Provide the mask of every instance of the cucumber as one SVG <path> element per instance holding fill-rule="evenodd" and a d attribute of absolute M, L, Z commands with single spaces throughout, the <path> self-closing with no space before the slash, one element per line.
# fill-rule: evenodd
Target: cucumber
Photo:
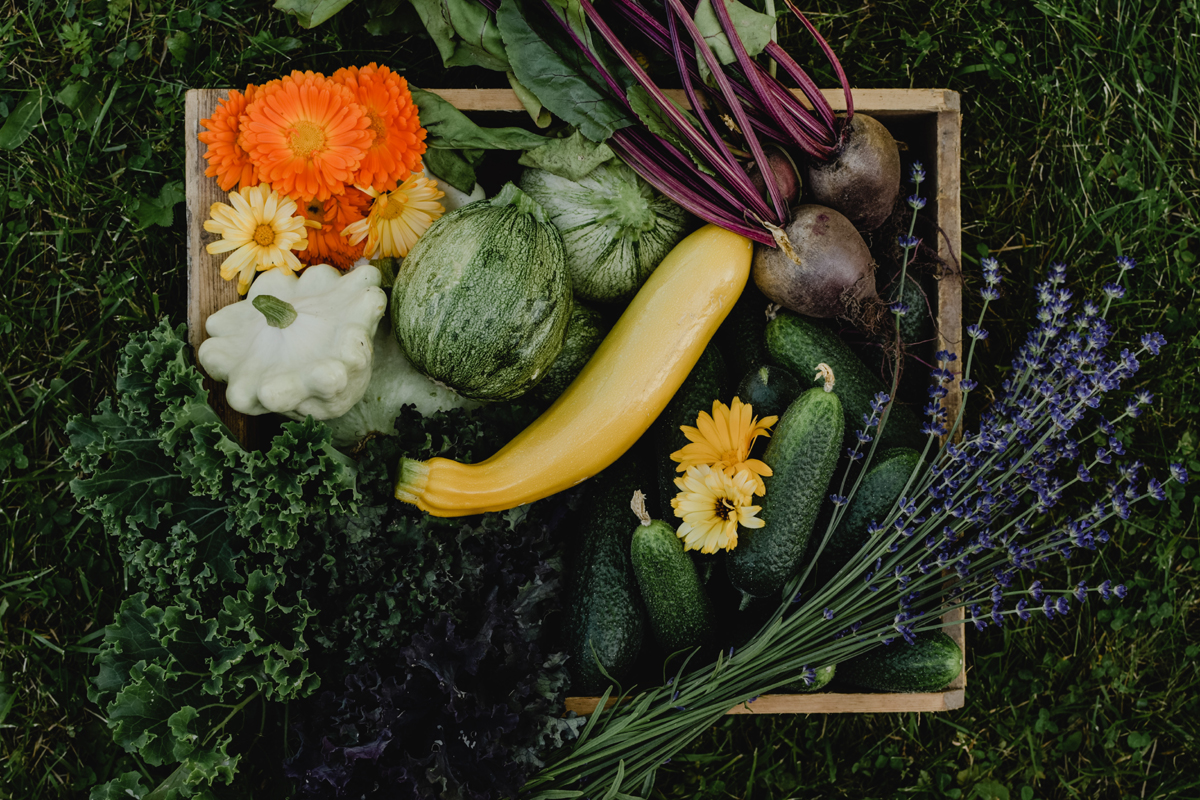
<path fill-rule="evenodd" d="M 835 394 L 841 399 L 848 433 L 863 427 L 863 414 L 870 414 L 870 406 L 875 394 L 889 390 L 833 331 L 795 313 L 782 311 L 765 327 L 768 352 L 774 361 L 793 371 L 804 380 L 812 377 L 818 363 L 829 364 L 836 377 Z M 879 444 L 884 447 L 909 447 L 919 450 L 924 446 L 924 439 L 914 413 L 905 406 L 893 404 Z"/>
<path fill-rule="evenodd" d="M 677 472 L 678 463 L 670 458 L 670 454 L 681 449 L 690 442 L 679 428 L 683 425 L 695 427 L 699 411 L 711 413 L 714 400 L 725 400 L 728 387 L 728 381 L 724 361 L 720 350 L 710 341 L 689 374 L 651 428 L 651 440 L 655 453 L 657 485 L 659 502 L 657 518 L 672 520 L 676 519 L 670 500 L 679 492 L 673 480 L 682 473 Z"/>
<path fill-rule="evenodd" d="M 670 525 L 660 520 L 654 520 L 637 526 L 632 535 L 631 556 L 634 573 L 646 608 L 650 627 L 659 645 L 667 654 L 712 642 L 714 630 L 713 611 L 692 559 L 684 549 L 682 541 Z"/>
<path fill-rule="evenodd" d="M 612 327 L 600 312 L 580 302 L 575 302 L 569 320 L 563 347 L 541 380 L 530 392 L 530 397 L 548 406 L 559 396 L 581 371 Z"/>
<path fill-rule="evenodd" d="M 792 404 L 777 424 L 762 460 L 772 469 L 773 475 L 766 479 L 766 494 L 761 499 L 759 517 L 765 524 L 762 528 L 739 530 L 739 544 L 727 555 L 727 569 L 731 581 L 745 596 L 762 597 L 776 594 L 799 568 L 816 518 L 826 498 L 827 488 L 837 464 L 843 436 L 844 416 L 837 394 L 816 387 L 805 392 Z"/>
<path fill-rule="evenodd" d="M 743 402 L 752 406 L 755 416 L 761 418 L 772 415 L 781 416 L 791 404 L 806 388 L 795 374 L 782 366 L 765 364 L 752 370 L 745 375 L 739 385 L 736 394 Z"/>
<path fill-rule="evenodd" d="M 715 334 L 714 339 L 720 349 L 731 374 L 737 377 L 768 361 L 765 337 L 766 311 L 770 301 L 751 279 L 727 317 Z"/>
<path fill-rule="evenodd" d="M 634 670 L 646 635 L 646 613 L 633 572 L 630 556 L 632 525 L 637 521 L 630 509 L 630 497 L 644 483 L 646 475 L 635 448 L 591 480 L 593 484 L 578 513 L 578 551 L 568 578 L 567 604 L 563 637 L 574 694 L 598 694 L 610 685 L 600 666 L 617 682 L 628 678 Z"/>
<path fill-rule="evenodd" d="M 838 683 L 875 691 L 912 693 L 937 691 L 945 686 L 961 673 L 963 665 L 962 652 L 957 643 L 942 630 L 918 633 L 914 644 L 898 638 L 888 645 L 883 645 L 839 664 L 837 674 Z"/>
<path fill-rule="evenodd" d="M 818 587 L 830 579 L 859 551 L 869 538 L 868 528 L 872 520 L 881 523 L 903 491 L 909 477 L 920 460 L 920 453 L 908 448 L 893 448 L 877 454 L 848 505 L 837 528 L 833 531 L 818 559 L 816 570 Z"/>

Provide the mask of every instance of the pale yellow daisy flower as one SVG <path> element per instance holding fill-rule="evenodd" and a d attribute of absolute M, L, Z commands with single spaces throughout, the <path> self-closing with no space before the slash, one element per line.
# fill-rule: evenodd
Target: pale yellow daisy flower
<path fill-rule="evenodd" d="M 210 255 L 232 251 L 220 266 L 221 278 L 228 280 L 238 277 L 238 294 L 246 294 L 255 271 L 279 268 L 291 274 L 303 268 L 293 250 L 304 250 L 307 245 L 306 225 L 317 227 L 318 223 L 307 223 L 303 216 L 296 217 L 297 207 L 294 201 L 277 193 L 267 184 L 259 184 L 228 193 L 232 206 L 217 202 L 210 207 L 210 219 L 204 222 L 204 230 L 224 237 L 205 246 Z"/>
<path fill-rule="evenodd" d="M 364 254 L 367 258 L 394 257 L 404 258 L 417 240 L 446 210 L 437 200 L 445 195 L 432 180 L 420 173 L 412 175 L 392 192 L 380 192 L 371 187 L 356 187 L 375 199 L 366 218 L 347 226 L 342 232 L 353 246 L 367 239 Z"/>
<path fill-rule="evenodd" d="M 670 455 L 673 460 L 680 462 L 677 471 L 685 471 L 694 466 L 706 465 L 722 471 L 731 477 L 744 470 L 751 473 L 755 494 L 760 496 L 765 493 L 765 485 L 761 476 L 772 476 L 772 469 L 760 460 L 748 458 L 755 441 L 759 436 L 769 436 L 769 428 L 778 420 L 778 416 L 769 416 L 759 420 L 753 416 L 753 408 L 736 397 L 728 407 L 719 401 L 714 401 L 711 415 L 700 411 L 696 427 L 681 426 L 682 431 L 691 443 Z"/>
<path fill-rule="evenodd" d="M 763 527 L 766 523 L 755 516 L 762 507 L 750 505 L 757 476 L 748 470 L 742 470 L 731 476 L 720 470 L 715 470 L 707 465 L 689 466 L 684 476 L 675 479 L 675 484 L 681 490 L 671 502 L 675 515 L 683 520 L 676 533 L 684 542 L 685 550 L 699 550 L 703 553 L 713 553 L 720 549 L 730 550 L 736 547 L 738 526 L 754 529 Z"/>

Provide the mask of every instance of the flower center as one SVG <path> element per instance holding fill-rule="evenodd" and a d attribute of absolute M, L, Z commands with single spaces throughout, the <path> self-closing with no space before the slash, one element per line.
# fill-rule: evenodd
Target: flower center
<path fill-rule="evenodd" d="M 324 205 L 321 201 L 311 200 L 304 206 L 304 214 L 310 220 L 318 222 L 324 225 L 325 221 L 324 216 Z"/>
<path fill-rule="evenodd" d="M 719 502 L 714 506 L 714 512 L 717 518 L 726 521 L 736 514 L 736 508 L 727 497 L 718 498 Z"/>
<path fill-rule="evenodd" d="M 372 143 L 377 146 L 385 143 L 386 129 L 383 119 L 373 110 L 368 110 L 367 114 L 370 121 L 369 129 L 376 135 Z"/>
<path fill-rule="evenodd" d="M 288 132 L 288 146 L 297 157 L 309 159 L 315 154 L 325 149 L 326 145 L 326 137 L 324 129 L 319 125 L 311 121 L 303 120 L 296 123 Z"/>
<path fill-rule="evenodd" d="M 380 219 L 387 221 L 395 219 L 403 215 L 409 201 L 408 195 L 399 191 L 395 191 L 389 194 L 388 202 L 384 209 L 379 214 Z"/>
<path fill-rule="evenodd" d="M 272 245 L 275 242 L 276 234 L 272 226 L 262 223 L 257 226 L 253 235 L 254 242 L 259 245 L 264 247 Z"/>

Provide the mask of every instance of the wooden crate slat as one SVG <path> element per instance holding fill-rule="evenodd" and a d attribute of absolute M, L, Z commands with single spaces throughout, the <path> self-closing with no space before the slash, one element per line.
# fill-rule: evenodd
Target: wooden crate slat
<path fill-rule="evenodd" d="M 938 283 L 938 348 L 959 352 L 962 344 L 961 293 L 960 127 L 959 94 L 944 89 L 907 89 L 893 90 L 853 89 L 855 110 L 881 117 L 936 117 L 936 161 L 931 170 L 935 180 L 936 219 L 939 229 L 937 251 L 944 264 L 952 268 Z M 196 139 L 200 120 L 211 115 L 225 89 L 193 89 L 186 94 L 186 204 L 188 239 L 188 342 L 195 348 L 206 338 L 203 325 L 211 313 L 238 298 L 235 284 L 219 278 L 220 257 L 209 255 L 203 246 L 217 237 L 202 230 L 211 203 L 229 200 L 212 179 L 204 177 L 203 145 Z M 730 714 L 798 713 L 876 713 L 953 710 L 964 705 L 965 671 L 942 692 L 915 694 L 872 694 L 828 693 L 761 696 L 755 703 L 730 709 Z M 507 89 L 431 89 L 463 111 L 524 112 L 514 92 Z M 248 440 L 247 418 L 226 406 L 223 385 L 207 380 L 214 409 L 242 441 Z M 962 609 L 943 615 L 947 623 L 957 623 L 946 629 L 966 655 Z M 568 697 L 566 709 L 583 715 L 594 712 L 598 698 Z M 842 90 L 822 90 L 834 110 L 845 110 Z M 946 400 L 952 418 L 962 400 L 956 384 Z M 960 360 L 948 365 L 957 372 L 961 367 Z"/>
<path fill-rule="evenodd" d="M 940 692 L 900 694 L 835 693 L 762 695 L 753 702 L 736 705 L 726 713 L 732 715 L 819 713 L 859 713 L 938 712 L 962 708 L 966 694 L 961 687 Z M 592 714 L 598 707 L 600 697 L 567 697 L 565 711 L 584 716 Z M 617 701 L 611 697 L 605 704 L 605 708 L 611 708 Z"/>

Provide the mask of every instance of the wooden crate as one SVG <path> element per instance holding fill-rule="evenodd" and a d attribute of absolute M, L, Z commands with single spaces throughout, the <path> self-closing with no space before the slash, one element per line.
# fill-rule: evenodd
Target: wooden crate
<path fill-rule="evenodd" d="M 936 221 L 937 253 L 949 269 L 938 282 L 938 349 L 959 351 L 961 342 L 961 307 L 962 283 L 959 268 L 961 224 L 959 193 L 961 117 L 957 92 L 938 89 L 879 90 L 853 90 L 855 109 L 880 119 L 907 148 L 907 157 L 923 161 L 928 176 L 922 193 L 928 200 L 926 214 Z M 188 260 L 188 336 L 194 349 L 207 337 L 204 328 L 208 315 L 238 298 L 234 284 L 219 277 L 220 258 L 207 253 L 203 246 L 216 238 L 202 227 L 212 203 L 228 199 L 213 179 L 204 177 L 204 147 L 197 138 L 201 120 L 211 116 L 223 89 L 190 89 L 186 99 L 186 169 Z M 791 695 L 765 695 L 752 704 L 733 707 L 729 714 L 818 713 L 863 713 L 952 710 L 963 706 L 966 680 L 965 670 L 942 692 L 903 694 L 824 693 Z M 462 111 L 524 114 L 523 108 L 512 90 L 432 89 Z M 223 386 L 210 381 L 208 386 L 213 406 L 241 441 L 252 441 L 254 432 L 245 417 L 225 405 Z M 943 617 L 954 625 L 946 629 L 966 654 L 963 615 L 961 609 Z M 568 697 L 566 710 L 588 715 L 597 707 L 597 697 Z M 955 381 L 945 402 L 953 420 L 962 401 Z M 834 110 L 845 110 L 842 90 L 823 91 Z M 947 366 L 957 371 L 962 362 L 953 362 Z M 676 98 L 686 104 L 681 91 Z"/>

